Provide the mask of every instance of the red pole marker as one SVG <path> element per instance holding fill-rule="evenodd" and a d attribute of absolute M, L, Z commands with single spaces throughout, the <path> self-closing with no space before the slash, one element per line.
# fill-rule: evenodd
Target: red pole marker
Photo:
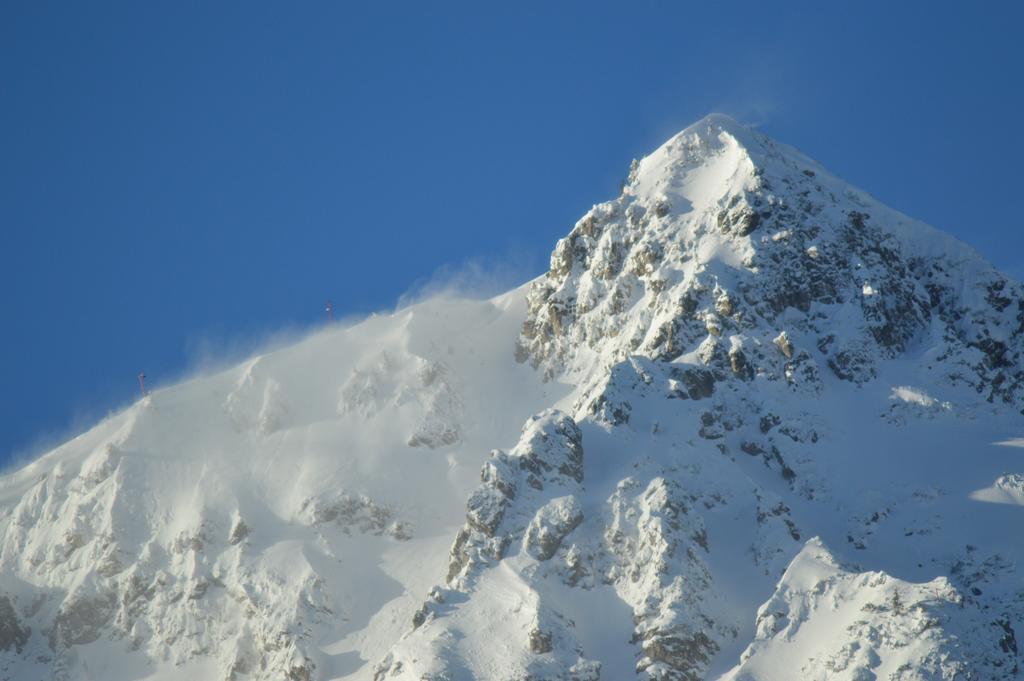
<path fill-rule="evenodd" d="M 145 374 L 141 372 L 138 376 L 140 390 L 142 397 L 146 397 L 147 393 L 145 386 Z"/>
<path fill-rule="evenodd" d="M 329 299 L 326 304 L 326 308 L 327 317 L 329 322 L 333 321 L 333 304 Z"/>

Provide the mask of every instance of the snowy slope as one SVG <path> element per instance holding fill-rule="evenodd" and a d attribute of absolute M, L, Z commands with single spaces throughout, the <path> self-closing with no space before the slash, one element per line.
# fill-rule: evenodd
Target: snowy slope
<path fill-rule="evenodd" d="M 549 273 L 490 302 L 439 297 L 354 326 L 320 331 L 299 344 L 156 393 L 0 481 L 0 677 L 14 679 L 736 679 L 1007 679 L 1019 675 L 1017 634 L 1024 626 L 1024 582 L 1016 569 L 1024 555 L 1024 293 L 966 245 L 875 202 L 791 148 L 716 114 L 684 130 L 632 167 L 621 196 L 588 212 L 553 251 Z"/>
<path fill-rule="evenodd" d="M 491 302 L 436 300 L 388 317 L 373 318 L 353 328 L 324 331 L 291 348 L 255 358 L 234 369 L 157 392 L 2 481 L 2 588 L 13 608 L 11 631 L 32 629 L 32 636 L 3 640 L 5 678 L 64 678 L 131 679 L 180 669 L 185 675 L 279 678 L 283 670 L 317 669 L 318 678 L 344 675 L 361 665 L 360 650 L 371 656 L 405 628 L 409 594 L 419 595 L 428 585 L 420 567 L 434 565 L 440 570 L 479 466 L 479 453 L 496 437 L 514 438 L 516 424 L 554 391 L 512 360 L 512 342 L 522 318 L 521 296 L 513 294 Z"/>

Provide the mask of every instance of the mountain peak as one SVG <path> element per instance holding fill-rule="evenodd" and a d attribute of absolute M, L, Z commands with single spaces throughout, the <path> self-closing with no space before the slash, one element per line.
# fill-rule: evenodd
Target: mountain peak
<path fill-rule="evenodd" d="M 734 135 L 742 136 L 753 132 L 752 127 L 743 124 L 727 114 L 712 112 L 687 126 L 676 135 L 691 134 L 701 135 L 710 138 L 715 138 L 722 132 Z"/>
<path fill-rule="evenodd" d="M 1018 678 L 1024 599 L 1018 570 L 1024 551 L 1015 531 L 1024 497 L 1019 435 L 1024 397 L 1024 292 L 964 245 L 879 204 L 792 149 L 723 116 L 713 114 L 682 131 L 634 166 L 619 197 L 591 208 L 557 244 L 545 276 L 489 301 L 436 297 L 345 329 L 332 325 L 297 344 L 154 393 L 0 482 L 0 679 L 224 680 L 627 679 L 670 681 L 817 678 Z"/>
<path fill-rule="evenodd" d="M 761 145 L 757 133 L 722 114 L 710 114 L 673 136 L 652 153 L 633 165 L 626 190 L 638 197 L 658 200 L 659 193 L 702 203 L 713 198 L 707 193 L 727 190 L 730 186 L 727 180 L 743 182 L 745 178 L 735 176 L 753 174 L 755 166 L 750 150 L 754 149 L 754 156 Z M 703 178 L 689 177 L 697 170 Z M 717 177 L 706 177 L 717 172 Z"/>
<path fill-rule="evenodd" d="M 954 360 L 943 367 L 951 381 L 965 380 L 990 399 L 1020 410 L 1024 405 L 1024 375 L 1020 348 L 1024 348 L 1024 296 L 1018 283 L 1007 280 L 970 249 L 955 240 L 890 209 L 832 175 L 804 155 L 722 115 L 713 114 L 683 130 L 642 160 L 634 162 L 620 197 L 593 207 L 555 247 L 549 272 L 532 286 L 529 313 L 519 344 L 519 358 L 542 368 L 550 379 L 562 373 L 600 372 L 632 355 L 706 366 L 738 380 L 781 380 L 796 390 L 821 391 L 823 374 L 859 384 L 872 380 L 882 362 L 893 360 L 920 344 Z"/>

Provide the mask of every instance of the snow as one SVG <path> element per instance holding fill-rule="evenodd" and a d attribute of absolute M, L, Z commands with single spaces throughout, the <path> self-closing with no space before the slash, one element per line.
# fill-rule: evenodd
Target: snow
<path fill-rule="evenodd" d="M 237 368 L 152 393 L 142 401 L 0 482 L 0 496 L 17 519 L 4 530 L 5 589 L 17 574 L 57 593 L 125 587 L 136 579 L 154 580 L 158 593 L 142 616 L 129 616 L 154 662 L 165 658 L 163 641 L 180 639 L 169 649 L 171 665 L 185 664 L 208 649 L 219 651 L 209 663 L 224 670 L 246 653 L 236 637 L 256 641 L 276 633 L 238 629 L 245 619 L 235 600 L 258 612 L 270 607 L 283 632 L 293 628 L 293 617 L 317 621 L 316 667 L 347 674 L 365 666 L 360 650 L 377 658 L 404 626 L 371 621 L 376 637 L 353 643 L 375 614 L 424 591 L 425 579 L 418 570 L 400 569 L 391 556 L 405 547 L 408 532 L 420 566 L 442 565 L 478 469 L 477 453 L 514 434 L 508 421 L 524 420 L 538 401 L 559 394 L 556 386 L 542 385 L 535 373 L 513 362 L 509 342 L 522 322 L 522 303 L 514 294 L 490 301 L 437 299 L 348 328 L 330 328 L 286 349 L 253 358 Z M 373 399 L 350 409 L 338 407 L 354 374 L 365 375 Z M 409 440 L 424 432 L 424 423 L 451 426 L 458 439 L 442 438 L 431 446 L 409 447 Z M 130 567 L 87 587 L 108 555 Z M 177 609 L 177 593 L 196 594 L 197 611 Z M 251 530 L 237 546 L 227 540 L 239 519 Z M 458 402 L 438 398 L 438 385 L 459 389 Z M 128 668 L 104 672 L 104 678 L 136 678 Z M 500 387 L 502 400 L 487 399 Z"/>
<path fill-rule="evenodd" d="M 953 634 L 942 625 L 955 620 L 964 600 L 944 576 L 919 584 L 903 581 L 881 572 L 861 572 L 838 563 L 818 538 L 813 538 L 792 561 L 773 596 L 758 612 L 758 636 L 741 658 L 741 663 L 722 680 L 789 679 L 797 672 L 804 678 L 850 679 L 895 678 L 913 673 L 921 678 L 955 678 L 970 669 L 979 670 L 982 652 L 970 648 L 975 643 L 969 630 Z"/>
<path fill-rule="evenodd" d="M 898 386 L 893 388 L 891 398 L 920 405 L 926 407 L 932 407 L 938 402 L 923 391 L 907 386 Z"/>
<path fill-rule="evenodd" d="M 992 503 L 998 503 L 1014 505 L 1024 505 L 1024 475 L 1014 473 L 1003 475 L 996 479 L 990 487 L 974 491 L 970 495 L 972 499 Z"/>
<path fill-rule="evenodd" d="M 714 114 L 679 133 L 636 165 L 621 196 L 593 208 L 554 249 L 549 273 L 489 301 L 440 295 L 351 326 L 331 325 L 293 345 L 153 393 L 0 481 L 0 678 L 35 679 L 435 679 L 821 679 L 1014 677 L 1017 632 L 1024 631 L 1021 526 L 1024 386 L 1024 293 L 968 247 L 879 204 L 795 150 Z"/>

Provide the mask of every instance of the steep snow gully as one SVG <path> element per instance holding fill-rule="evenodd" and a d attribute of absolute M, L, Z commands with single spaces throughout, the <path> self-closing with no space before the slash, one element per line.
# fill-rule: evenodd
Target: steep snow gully
<path fill-rule="evenodd" d="M 555 680 L 1013 679 L 1021 676 L 1018 634 L 1024 631 L 1024 543 L 1024 290 L 957 240 L 883 206 L 797 151 L 722 116 L 712 115 L 685 129 L 631 168 L 620 197 L 592 208 L 555 247 L 546 275 L 486 302 L 442 296 L 347 328 L 334 327 L 225 371 L 159 390 L 0 481 L 0 678 L 21 680 Z"/>

